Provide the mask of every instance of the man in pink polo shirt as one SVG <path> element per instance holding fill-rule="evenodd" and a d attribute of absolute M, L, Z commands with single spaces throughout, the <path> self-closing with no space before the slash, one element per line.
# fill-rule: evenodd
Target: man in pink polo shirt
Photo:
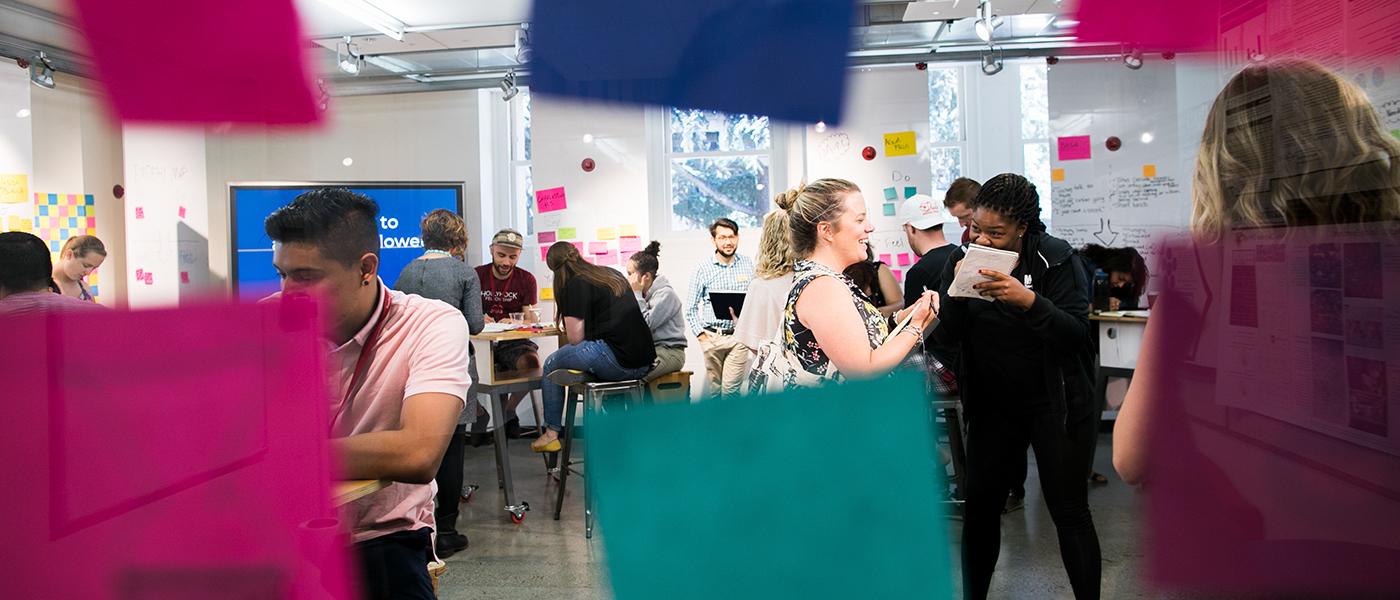
<path fill-rule="evenodd" d="M 264 229 L 273 242 L 273 262 L 282 280 L 282 294 L 313 294 L 327 301 L 326 335 L 332 379 L 331 434 L 347 478 L 390 480 L 389 486 L 355 502 L 347 508 L 363 572 L 366 598 L 435 598 L 426 565 L 432 560 L 434 478 L 469 391 L 468 326 L 460 312 L 444 303 L 391 290 L 378 278 L 378 206 L 372 199 L 342 188 L 308 191 L 267 217 Z"/>

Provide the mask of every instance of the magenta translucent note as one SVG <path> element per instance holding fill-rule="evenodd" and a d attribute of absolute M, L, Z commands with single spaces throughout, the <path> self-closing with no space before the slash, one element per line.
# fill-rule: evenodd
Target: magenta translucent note
<path fill-rule="evenodd" d="M 210 2 L 173 3 L 154 0 L 109 1 L 101 0 L 76 0 L 77 20 L 93 58 L 97 75 L 117 116 L 123 121 L 179 123 L 245 123 L 300 124 L 317 122 L 320 117 L 305 54 L 307 43 L 301 34 L 298 18 L 292 0 L 248 0 L 232 3 Z"/>
<path fill-rule="evenodd" d="M 12 488 L 3 499 L 7 544 L 16 551 L 7 560 L 0 595 L 9 598 L 79 597 L 92 599 L 205 597 L 215 591 L 237 597 L 352 598 L 348 528 L 331 504 L 332 466 L 327 446 L 326 389 L 314 309 L 307 303 L 251 306 L 212 305 L 144 312 L 99 311 L 3 320 L 6 342 L 0 346 L 9 416 L 0 423 L 0 445 L 11 459 L 7 468 Z"/>

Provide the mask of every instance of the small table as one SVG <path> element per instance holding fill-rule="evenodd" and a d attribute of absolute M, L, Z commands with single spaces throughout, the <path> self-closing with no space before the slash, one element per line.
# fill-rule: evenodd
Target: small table
<path fill-rule="evenodd" d="M 370 479 L 368 480 L 342 480 L 333 482 L 332 497 L 334 506 L 342 506 L 364 497 L 387 486 L 387 481 Z"/>
<path fill-rule="evenodd" d="M 504 426 L 505 418 L 502 398 L 509 394 L 540 389 L 542 379 L 539 375 L 513 376 L 496 373 L 494 366 L 495 342 L 554 337 L 559 337 L 561 346 L 566 343 L 560 330 L 551 324 L 547 326 L 480 334 L 470 337 L 475 349 L 475 358 L 478 376 L 478 393 L 489 395 L 492 420 L 496 422 L 493 428 L 495 455 L 500 483 L 505 495 L 505 509 L 513 522 L 520 523 L 529 509 L 528 502 L 517 502 L 514 492 L 508 453 L 506 451 L 507 438 Z"/>
<path fill-rule="evenodd" d="M 1094 322 L 1097 330 L 1098 345 L 1095 394 L 1100 406 L 1106 406 L 1106 396 L 1109 377 L 1121 377 L 1131 379 L 1135 371 L 1148 318 L 1133 315 L 1100 314 L 1096 313 L 1089 316 L 1090 321 Z M 1116 411 L 1105 411 L 1104 418 L 1116 418 Z"/>

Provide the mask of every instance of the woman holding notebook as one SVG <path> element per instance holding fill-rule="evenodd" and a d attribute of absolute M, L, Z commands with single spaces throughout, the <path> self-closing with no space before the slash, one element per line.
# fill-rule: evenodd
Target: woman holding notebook
<path fill-rule="evenodd" d="M 941 343 L 957 345 L 961 350 L 959 382 L 967 427 L 968 472 L 962 550 L 964 589 L 966 598 L 986 598 L 1000 549 L 1000 521 L 1005 501 L 1029 446 L 1035 451 L 1042 491 L 1057 530 L 1061 552 L 1076 598 L 1098 598 L 1101 569 L 1100 548 L 1087 501 L 1088 478 L 1097 428 L 1097 410 L 1092 398 L 1092 358 L 1087 277 L 1071 244 L 1046 233 L 1036 188 L 1021 175 L 1001 174 L 986 182 L 974 200 L 970 229 L 972 246 L 955 251 L 945 269 L 941 322 L 935 333 Z M 1001 263 L 1014 265 L 1007 271 L 977 267 Z"/>

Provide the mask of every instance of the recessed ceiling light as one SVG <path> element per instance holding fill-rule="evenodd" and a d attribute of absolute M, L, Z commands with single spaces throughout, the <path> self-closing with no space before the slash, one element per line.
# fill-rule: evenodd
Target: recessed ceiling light
<path fill-rule="evenodd" d="M 16 116 L 19 118 L 25 118 L 29 117 L 31 113 L 30 109 L 26 108 L 22 108 L 17 111 Z"/>
<path fill-rule="evenodd" d="M 345 157 L 341 162 L 342 166 L 349 167 L 353 165 L 354 161 L 352 157 Z"/>

